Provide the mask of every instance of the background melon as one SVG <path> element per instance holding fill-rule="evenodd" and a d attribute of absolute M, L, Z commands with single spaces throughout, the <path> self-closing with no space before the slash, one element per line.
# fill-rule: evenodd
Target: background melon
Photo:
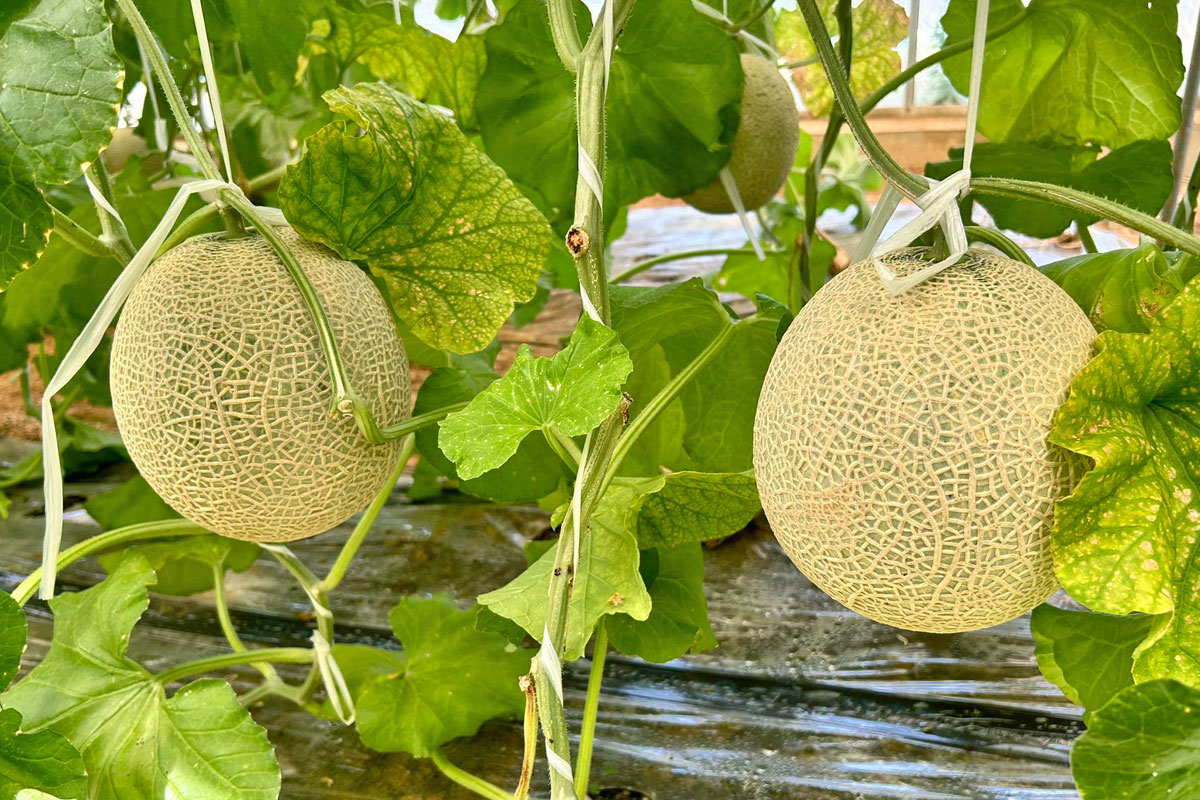
<path fill-rule="evenodd" d="M 731 156 L 728 166 L 738 188 L 744 207 L 748 210 L 763 206 L 780 191 L 794 162 L 799 140 L 799 120 L 794 98 L 787 82 L 772 63 L 761 56 L 743 53 L 741 57 L 744 78 L 739 127 L 731 146 Z M 734 208 L 719 178 L 683 198 L 689 205 L 707 213 L 732 213 Z"/>
<path fill-rule="evenodd" d="M 1017 617 L 1046 599 L 1056 588 L 1049 541 L 1054 502 L 1069 491 L 1084 467 L 1081 459 L 1046 443 L 1051 421 L 1072 377 L 1089 360 L 1095 331 L 1071 297 L 1033 268 L 1005 258 L 971 253 L 963 261 L 897 298 L 885 291 L 870 260 L 857 263 L 836 277 L 802 308 L 781 342 L 765 379 L 755 423 L 754 467 L 765 511 L 778 540 L 801 571 L 834 599 L 876 621 L 905 629 L 950 632 L 982 628 Z M 924 265 L 911 249 L 885 259 L 900 276 Z"/>
<path fill-rule="evenodd" d="M 314 325 L 298 289 L 266 241 L 257 235 L 237 239 L 215 234 L 191 238 L 156 261 L 137 284 L 117 326 L 112 353 L 111 383 L 115 415 L 129 454 L 147 481 L 179 514 L 220 534 L 259 541 L 289 541 L 326 531 L 365 506 L 395 468 L 400 444 L 369 445 L 350 418 L 330 414 L 334 395 Z M 334 329 L 351 386 L 366 400 L 381 426 L 407 419 L 411 401 L 410 376 L 404 349 L 384 301 L 363 271 L 321 246 L 304 241 L 289 228 L 278 230 L 311 280 Z"/>

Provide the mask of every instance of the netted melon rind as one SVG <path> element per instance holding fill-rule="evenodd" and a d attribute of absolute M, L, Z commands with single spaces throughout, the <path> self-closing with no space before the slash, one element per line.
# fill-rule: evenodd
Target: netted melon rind
<path fill-rule="evenodd" d="M 111 384 L 116 419 L 129 454 L 150 485 L 181 515 L 222 535 L 256 541 L 287 542 L 327 531 L 363 508 L 388 478 L 399 457 L 399 442 L 376 446 L 367 443 L 351 419 L 329 413 L 334 396 L 315 326 L 296 286 L 266 241 L 258 236 L 234 239 L 217 234 L 193 237 L 157 260 L 135 286 L 119 320 L 112 349 Z M 278 229 L 321 298 L 335 334 L 351 386 L 365 399 L 381 425 L 396 424 L 410 416 L 411 390 L 407 359 L 388 309 L 373 284 L 355 265 L 283 228 Z"/>
<path fill-rule="evenodd" d="M 773 63 L 759 55 L 746 53 L 740 56 L 744 75 L 740 122 L 731 146 L 731 155 L 728 167 L 738 189 L 738 193 L 745 209 L 752 210 L 763 206 L 780 191 L 793 165 L 799 142 L 799 117 L 790 87 Z M 691 206 L 707 213 L 732 213 L 734 208 L 720 177 L 682 198 Z"/>
<path fill-rule="evenodd" d="M 1049 538 L 1055 500 L 1068 493 L 1084 467 L 1079 458 L 1046 443 L 1051 421 L 1072 377 L 1090 358 L 1095 330 L 1071 298 L 1036 270 L 1010 259 L 971 253 L 965 260 L 899 297 L 889 296 L 870 261 L 857 263 L 832 280 L 799 313 L 782 340 L 767 373 L 755 421 L 754 466 L 763 505 L 776 537 L 803 574 L 836 600 L 866 617 L 904 629 L 935 632 L 974 630 L 1012 620 L 1046 599 L 1056 588 Z M 900 276 L 923 265 L 910 250 L 886 259 Z"/>

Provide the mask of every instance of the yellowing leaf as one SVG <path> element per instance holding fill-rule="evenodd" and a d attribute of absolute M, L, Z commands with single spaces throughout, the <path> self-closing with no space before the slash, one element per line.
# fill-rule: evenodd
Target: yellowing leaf
<path fill-rule="evenodd" d="M 1115 614 L 1138 612 L 1162 615 L 1135 656 L 1134 675 L 1138 681 L 1167 676 L 1200 687 L 1200 544 L 1200 323 L 1200 283 L 1193 281 L 1165 308 L 1147 322 L 1147 334 L 1102 333 L 1097 356 L 1073 380 L 1068 398 L 1056 414 L 1049 441 L 1096 461 L 1072 494 L 1057 504 L 1052 537 L 1057 576 L 1071 595 L 1094 610 Z"/>
<path fill-rule="evenodd" d="M 901 65 L 900 55 L 893 48 L 908 36 L 908 18 L 902 7 L 891 0 L 865 0 L 853 10 L 853 31 L 854 45 L 851 66 L 851 85 L 857 99 L 864 99 L 899 72 Z M 782 11 L 776 22 L 776 37 L 780 55 L 790 61 L 800 61 L 815 57 L 816 51 L 800 11 Z M 808 110 L 817 117 L 827 115 L 834 106 L 833 92 L 820 62 L 792 69 L 792 77 Z M 837 0 L 821 0 L 822 14 L 832 35 L 836 35 L 837 24 L 834 12 Z"/>
<path fill-rule="evenodd" d="M 448 117 L 380 82 L 333 89 L 324 96 L 332 109 L 348 119 L 334 121 L 307 139 L 302 160 L 288 168 L 279 190 L 281 206 L 289 222 L 304 236 L 322 242 L 346 258 L 364 260 L 383 283 L 399 316 L 425 343 L 464 354 L 486 347 L 517 303 L 532 297 L 552 239 L 548 223 L 499 168 L 465 138 Z"/>

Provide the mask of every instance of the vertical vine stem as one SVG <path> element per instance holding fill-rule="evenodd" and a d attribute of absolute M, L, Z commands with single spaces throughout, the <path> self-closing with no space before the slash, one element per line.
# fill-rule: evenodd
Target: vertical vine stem
<path fill-rule="evenodd" d="M 612 415 L 590 434 L 584 448 L 585 458 L 577 476 L 576 506 L 567 515 L 557 545 L 548 593 L 547 622 L 539 655 L 533 669 L 536 704 L 551 767 L 551 800 L 568 800 L 576 797 L 572 778 L 552 765 L 570 765 L 570 745 L 561 693 L 561 670 L 559 663 L 567 629 L 567 619 L 577 557 L 576 542 L 582 551 L 589 535 L 589 518 L 600 496 L 603 476 L 617 442 L 623 423 L 623 410 Z M 636 0 L 608 0 L 612 5 L 613 38 L 606 42 L 604 21 L 597 23 L 580 51 L 576 66 L 576 121 L 581 158 L 589 158 L 601 180 L 605 172 L 605 97 L 609 51 L 632 11 Z M 593 191 L 583 170 L 577 176 L 574 225 L 568 236 L 568 247 L 576 263 L 582 291 L 599 322 L 610 323 L 608 280 L 604 254 L 604 223 L 602 201 Z M 550 0 L 551 28 L 559 54 L 572 49 L 573 19 L 571 31 L 564 30 L 564 0 Z"/>
<path fill-rule="evenodd" d="M 575 787 L 576 795 L 581 798 L 586 797 L 595 738 L 595 727 L 598 716 L 599 701 L 608 646 L 607 631 L 603 617 L 597 627 L 593 644 L 593 652 L 582 722 L 578 755 L 575 774 Z"/>
<path fill-rule="evenodd" d="M 383 509 L 413 452 L 416 438 L 410 434 L 403 443 L 396 466 L 384 484 L 363 513 L 326 576 L 319 584 L 319 588 L 327 592 L 334 590 L 340 583 L 379 514 Z"/>

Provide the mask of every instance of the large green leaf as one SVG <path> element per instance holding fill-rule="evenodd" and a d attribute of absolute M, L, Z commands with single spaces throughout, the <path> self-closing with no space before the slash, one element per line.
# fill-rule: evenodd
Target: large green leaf
<path fill-rule="evenodd" d="M 325 93 L 331 109 L 347 118 L 331 123 L 306 140 L 303 158 L 287 170 L 279 190 L 280 203 L 290 223 L 304 235 L 328 245 L 344 257 L 364 260 L 387 287 L 395 311 L 419 337 L 433 346 L 459 352 L 475 352 L 489 343 L 516 303 L 533 297 L 539 273 L 547 258 L 551 234 L 545 219 L 496 166 L 471 144 L 447 117 L 381 83 L 366 83 Z"/>
<path fill-rule="evenodd" d="M 907 37 L 909 20 L 903 8 L 892 0 L 865 0 L 854 7 L 852 20 L 854 45 L 851 66 L 851 86 L 856 98 L 863 99 L 878 89 L 901 70 L 901 59 L 895 47 Z M 774 25 L 779 54 L 788 61 L 815 59 L 816 51 L 800 10 L 791 10 L 780 13 Z M 815 116 L 827 116 L 834 105 L 833 91 L 820 62 L 792 69 L 792 76 L 808 111 Z M 836 0 L 820 0 L 819 4 L 828 29 L 832 35 L 837 35 Z"/>
<path fill-rule="evenodd" d="M 56 798 L 82 798 L 86 790 L 86 780 L 83 761 L 77 750 L 62 736 L 51 731 L 21 733 L 21 714 L 13 708 L 0 709 L 0 798 L 15 797 L 21 789 L 34 789 Z M 0 687 L 7 687 L 17 673 L 26 643 L 27 624 L 23 611 L 10 595 L 0 592 Z"/>
<path fill-rule="evenodd" d="M 978 143 L 972 162 L 972 175 L 1040 181 L 1076 188 L 1100 196 L 1118 199 L 1122 204 L 1153 215 L 1161 209 L 1173 186 L 1171 144 L 1164 140 L 1135 142 L 1119 148 L 1097 160 L 1099 147 L 1047 147 L 1029 143 Z M 976 199 L 992 214 L 997 226 L 1039 238 L 1049 238 L 1057 235 L 1075 221 L 1091 224 L 1096 219 L 1050 204 L 982 195 Z M 954 148 L 948 161 L 928 164 L 925 171 L 930 177 L 941 179 L 962 168 L 962 148 Z"/>
<path fill-rule="evenodd" d="M 1041 268 L 1044 273 L 1062 287 L 1082 308 L 1099 331 L 1112 330 L 1124 333 L 1147 332 L 1150 320 L 1181 291 L 1183 287 L 1200 269 L 1200 260 L 1186 257 L 1170 260 L 1154 245 L 1147 243 L 1136 247 L 1083 255 L 1052 263 Z"/>
<path fill-rule="evenodd" d="M 244 46 L 242 50 L 259 84 L 266 90 L 290 88 L 295 82 L 299 58 L 309 26 L 303 12 L 303 4 L 292 0 L 225 0 L 239 39 Z"/>
<path fill-rule="evenodd" d="M 79 593 L 60 595 L 49 603 L 55 616 L 54 638 L 45 659 L 3 696 L 4 705 L 23 714 L 23 730 L 32 734 L 47 730 L 61 734 L 81 751 L 88 773 L 89 797 L 118 797 L 124 800 L 159 800 L 167 796 L 184 800 L 276 800 L 280 789 L 280 772 L 265 731 L 255 723 L 224 680 L 195 680 L 167 699 L 165 689 L 147 671 L 126 656 L 130 632 L 148 604 L 147 588 L 155 579 L 144 558 L 134 553 L 101 584 Z"/>
<path fill-rule="evenodd" d="M 356 62 L 364 64 L 376 78 L 396 84 L 413 98 L 450 108 L 464 131 L 475 128 L 475 96 L 487 61 L 482 36 L 462 35 L 452 42 L 419 26 L 395 24 L 393 20 L 375 14 L 356 12 L 331 4 L 326 10 L 328 17 L 319 27 L 318 35 L 309 40 L 314 51 L 327 51 L 335 57 L 343 69 Z"/>
<path fill-rule="evenodd" d="M 0 39 L 0 150 L 11 154 L 39 183 L 64 183 L 79 177 L 81 165 L 94 160 L 101 148 L 110 141 L 110 129 L 116 126 L 123 76 L 120 62 L 113 47 L 111 27 L 102 0 L 39 0 L 24 16 L 12 22 Z"/>
<path fill-rule="evenodd" d="M 1031 629 L 1035 642 L 1035 655 L 1043 675 L 1062 690 L 1065 695 L 1091 712 L 1103 706 L 1117 693 L 1134 682 L 1132 673 L 1134 652 L 1150 631 L 1156 617 L 1146 615 L 1118 616 L 1082 611 L 1071 611 L 1044 604 L 1034 609 L 1031 618 Z"/>
<path fill-rule="evenodd" d="M 388 614 L 392 630 L 406 650 L 402 664 L 390 652 L 375 662 L 358 661 L 355 675 L 363 682 L 356 698 L 358 732 L 366 746 L 385 752 L 404 751 L 425 758 L 450 739 L 473 735 L 486 720 L 518 714 L 525 704 L 517 680 L 529 670 L 531 653 L 513 646 L 498 634 L 475 630 L 476 609 L 460 610 L 449 597 L 442 595 L 431 598 L 406 597 Z"/>
<path fill-rule="evenodd" d="M 579 436 L 588 433 L 616 410 L 622 398 L 621 388 L 632 368 L 629 356 L 613 330 L 585 316 L 575 328 L 568 346 L 550 358 L 534 358 L 527 344 L 520 348 L 508 373 L 479 393 L 466 408 L 451 415 L 440 423 L 439 447 L 455 464 L 459 475 L 469 480 L 504 464 L 517 450 L 523 439 L 534 431 Z"/>
<path fill-rule="evenodd" d="M 1058 502 L 1052 536 L 1056 573 L 1071 595 L 1094 610 L 1115 614 L 1133 613 L 1164 614 L 1137 654 L 1133 673 L 1138 680 L 1167 676 L 1200 686 L 1200 636 L 1194 623 L 1200 604 L 1195 588 L 1200 577 L 1200 353 L 1200 285 L 1193 281 L 1165 308 L 1148 321 L 1148 334 L 1102 333 L 1098 340 L 1099 354 L 1073 379 L 1068 397 L 1055 416 L 1049 441 L 1095 460 L 1095 465 L 1070 496 Z"/>
<path fill-rule="evenodd" d="M 651 599 L 639 570 L 640 558 L 636 539 L 628 529 L 620 513 L 622 500 L 631 498 L 634 493 L 614 483 L 601 502 L 618 513 L 607 513 L 603 505 L 593 514 L 589 535 L 583 539 L 568 610 L 566 641 L 562 645 L 564 658 L 571 660 L 581 657 L 598 620 L 605 615 L 625 614 L 637 620 L 646 620 L 651 611 Z M 493 613 L 517 623 L 533 638 L 541 640 L 545 628 L 547 607 L 546 601 L 556 549 L 550 548 L 523 573 L 503 587 L 480 596 L 478 601 Z"/>
<path fill-rule="evenodd" d="M 1176 93 L 1184 75 L 1175 3 L 1134 0 L 1032 0 L 1024 12 L 1021 0 L 995 0 L 989 7 L 989 26 L 993 28 L 1025 12 L 1025 19 L 1014 29 L 987 42 L 978 128 L 992 142 L 1034 141 L 1068 145 L 1103 145 L 1114 148 L 1140 140 L 1163 140 L 1174 134 L 1180 123 L 1180 99 Z M 949 41 L 970 40 L 974 28 L 975 0 L 951 0 L 941 21 Z M 969 85 L 970 53 L 947 59 L 942 66 L 956 89 L 965 93 Z"/>
<path fill-rule="evenodd" d="M 658 0 L 636 5 L 613 55 L 607 103 L 608 149 L 604 207 L 611 217 L 621 206 L 656 193 L 678 197 L 713 180 L 729 159 L 729 145 L 736 130 L 742 76 L 736 46 L 724 32 L 685 0 Z M 488 63 L 480 85 L 476 111 L 486 150 L 518 183 L 541 195 L 552 219 L 566 218 L 573 206 L 577 163 L 573 76 L 565 70 L 554 49 L 544 4 L 538 0 L 523 0 L 484 36 Z M 581 38 L 590 30 L 590 14 L 580 2 L 574 10 Z"/>
<path fill-rule="evenodd" d="M 703 547 L 695 543 L 675 547 L 644 550 L 641 555 L 640 572 L 648 588 L 652 601 L 651 614 L 642 622 L 625 615 L 612 616 L 606 623 L 610 641 L 618 651 L 656 663 L 664 663 L 688 653 L 700 653 L 716 647 L 717 642 L 709 621 L 706 600 L 703 592 L 704 564 Z"/>
<path fill-rule="evenodd" d="M 1200 692 L 1171 680 L 1157 680 L 1126 688 L 1091 717 L 1088 729 L 1075 743 L 1071 757 L 1073 777 L 1084 800 L 1180 800 L 1196 796 L 1200 789 Z"/>
<path fill-rule="evenodd" d="M 50 208 L 22 165 L 17 162 L 11 153 L 0 148 L 0 291 L 4 290 L 18 273 L 32 265 L 41 255 L 46 246 L 53 224 Z"/>
<path fill-rule="evenodd" d="M 21 714 L 12 708 L 0 709 L 0 797 L 16 798 L 22 790 L 35 790 L 47 796 L 64 800 L 82 800 L 88 790 L 83 759 L 67 739 L 57 733 L 47 730 L 31 733 L 22 730 Z"/>
<path fill-rule="evenodd" d="M 521 442 L 514 455 L 498 467 L 469 480 L 461 480 L 452 461 L 438 447 L 439 428 L 435 425 L 423 428 L 416 433 L 416 447 L 423 457 L 422 463 L 459 482 L 459 489 L 466 493 L 504 503 L 532 502 L 553 492 L 569 474 L 566 465 L 549 446 L 543 433 L 539 431 L 532 432 Z M 467 356 L 451 356 L 451 363 L 434 371 L 422 384 L 414 406 L 414 416 L 457 403 L 470 401 L 499 378 L 492 369 L 497 348 L 490 348 L 484 352 Z"/>

